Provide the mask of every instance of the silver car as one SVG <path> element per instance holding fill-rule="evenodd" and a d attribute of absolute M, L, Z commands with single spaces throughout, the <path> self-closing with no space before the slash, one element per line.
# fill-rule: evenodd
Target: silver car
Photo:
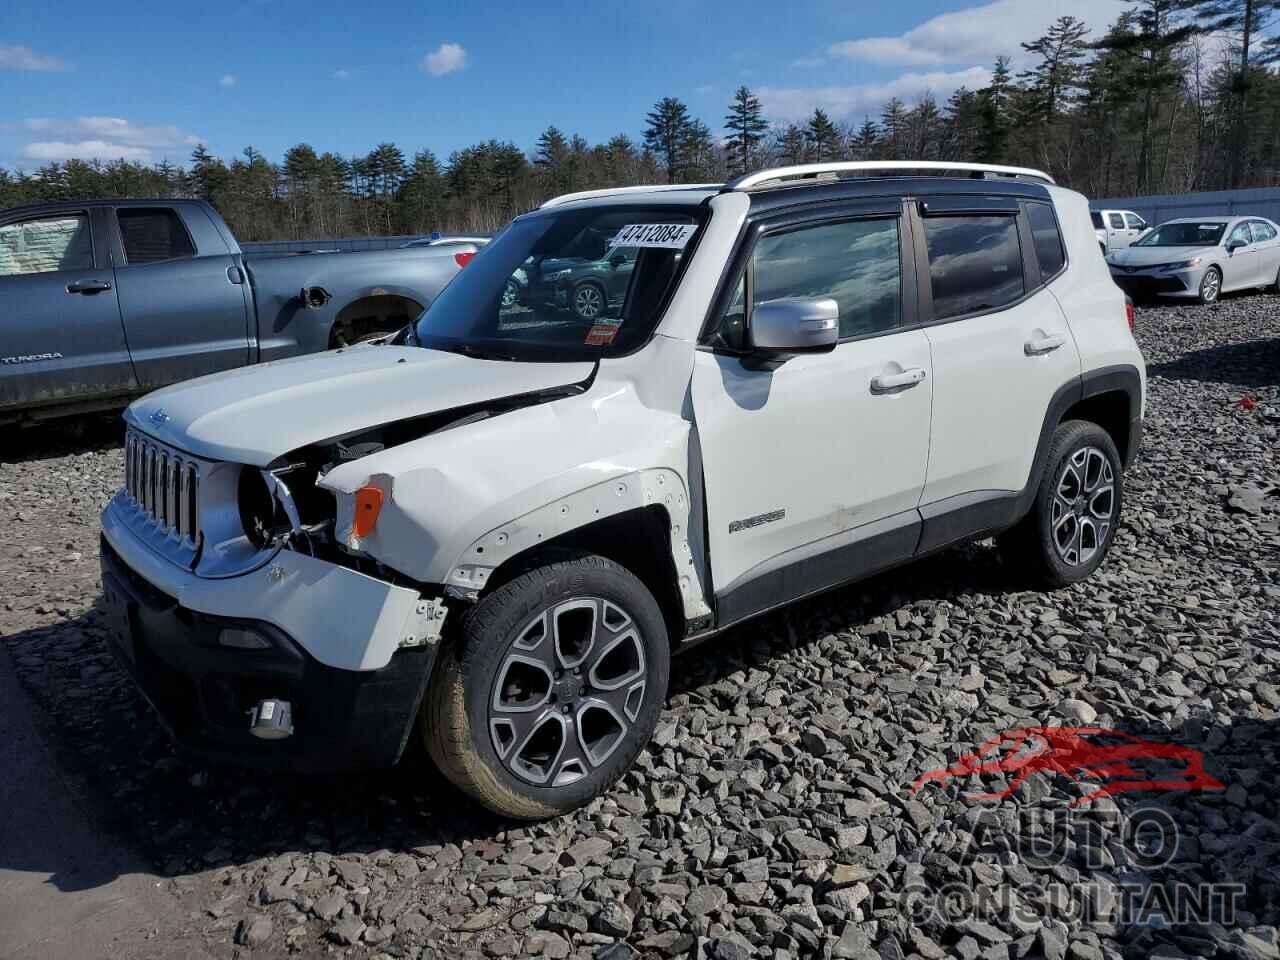
<path fill-rule="evenodd" d="M 1172 220 L 1160 225 L 1131 246 L 1107 256 L 1113 279 L 1127 293 L 1136 299 L 1147 299 L 1159 296 L 1193 298 L 1203 303 L 1213 303 L 1224 292 L 1277 286 L 1280 282 L 1280 228 L 1272 221 L 1258 217 L 1204 217 Z"/>

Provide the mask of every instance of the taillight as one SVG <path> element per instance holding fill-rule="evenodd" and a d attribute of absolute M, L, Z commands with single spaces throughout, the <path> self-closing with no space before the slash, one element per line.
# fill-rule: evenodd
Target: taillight
<path fill-rule="evenodd" d="M 459 268 L 465 267 L 476 255 L 476 252 L 472 251 L 473 252 L 463 252 L 454 254 L 454 258 Z"/>
<path fill-rule="evenodd" d="M 1131 298 L 1126 297 L 1125 308 L 1126 321 L 1131 332 L 1135 330 L 1135 308 L 1134 303 Z"/>

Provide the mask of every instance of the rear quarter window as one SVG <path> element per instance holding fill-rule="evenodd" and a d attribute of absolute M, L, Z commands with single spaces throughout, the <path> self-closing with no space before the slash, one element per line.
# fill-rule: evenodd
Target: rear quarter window
<path fill-rule="evenodd" d="M 1059 273 L 1065 265 L 1066 256 L 1062 237 L 1055 213 L 1051 205 L 1043 203 L 1028 202 L 1026 208 L 1042 282 L 1047 282 Z"/>

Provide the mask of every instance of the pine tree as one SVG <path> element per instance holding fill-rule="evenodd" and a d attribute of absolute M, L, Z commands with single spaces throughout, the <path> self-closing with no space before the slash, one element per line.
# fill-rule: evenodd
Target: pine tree
<path fill-rule="evenodd" d="M 666 169 L 668 183 L 675 183 L 685 160 L 684 151 L 689 141 L 690 120 L 687 107 L 678 98 L 666 97 L 657 102 L 647 116 L 644 137 L 645 146 L 659 157 Z"/>
<path fill-rule="evenodd" d="M 1070 98 L 1080 84 L 1082 64 L 1088 53 L 1088 26 L 1073 16 L 1062 16 L 1036 41 L 1021 45 L 1026 52 L 1037 56 L 1038 60 L 1030 69 L 1020 74 L 1019 78 L 1032 89 L 1034 118 L 1044 123 L 1051 123 L 1070 103 Z"/>
<path fill-rule="evenodd" d="M 853 159 L 857 161 L 871 161 L 877 159 L 880 143 L 880 132 L 873 120 L 866 116 L 862 125 L 853 136 L 850 143 L 850 149 Z"/>
<path fill-rule="evenodd" d="M 742 174 L 752 169 L 757 149 L 768 129 L 768 124 L 764 118 L 760 100 L 743 84 L 737 90 L 729 106 L 725 127 L 728 135 L 725 146 L 730 173 Z"/>
<path fill-rule="evenodd" d="M 791 124 L 777 135 L 777 152 L 782 163 L 788 165 L 796 165 L 805 163 L 808 159 L 807 143 L 805 133 L 798 125 Z"/>
<path fill-rule="evenodd" d="M 905 159 L 908 111 L 902 101 L 894 96 L 885 106 L 881 115 L 882 142 L 887 155 L 884 159 L 896 160 Z"/>
<path fill-rule="evenodd" d="M 840 151 L 841 138 L 834 124 L 823 110 L 816 108 L 807 125 L 805 133 L 808 144 L 809 155 L 815 163 L 836 159 Z"/>

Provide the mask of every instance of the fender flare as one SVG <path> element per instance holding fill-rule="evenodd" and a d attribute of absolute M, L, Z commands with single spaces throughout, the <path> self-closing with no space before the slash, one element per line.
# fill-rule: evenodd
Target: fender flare
<path fill-rule="evenodd" d="M 648 506 L 661 506 L 669 517 L 671 558 L 686 619 L 694 619 L 711 615 L 688 536 L 692 513 L 689 495 L 681 475 L 671 468 L 654 468 L 630 472 L 565 496 L 494 528 L 470 544 L 453 564 L 445 580 L 445 591 L 451 595 L 473 600 L 488 582 L 493 572 L 504 563 L 559 536 L 605 518 Z"/>
<path fill-rule="evenodd" d="M 1061 386 L 1052 397 L 1045 414 L 1028 482 L 1019 496 L 1015 514 L 1020 520 L 1030 509 L 1043 477 L 1052 436 L 1066 412 L 1083 400 L 1105 393 L 1120 391 L 1127 395 L 1129 403 L 1129 419 L 1132 433 L 1134 425 L 1138 425 L 1138 433 L 1133 435 L 1125 461 L 1124 467 L 1130 466 L 1139 446 L 1142 417 L 1142 378 L 1137 368 L 1129 364 L 1120 364 L 1100 368 L 1084 373 Z"/>

